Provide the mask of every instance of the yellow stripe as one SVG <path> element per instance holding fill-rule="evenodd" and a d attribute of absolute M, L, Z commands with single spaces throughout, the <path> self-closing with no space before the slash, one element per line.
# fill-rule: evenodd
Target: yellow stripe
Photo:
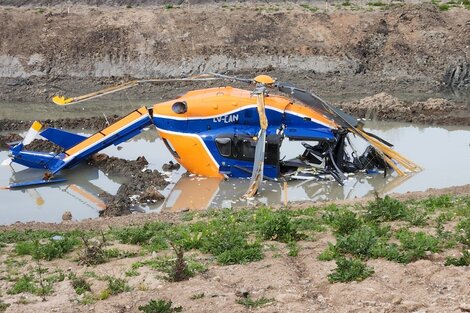
<path fill-rule="evenodd" d="M 89 137 L 80 143 L 66 151 L 65 153 L 69 156 L 73 155 L 78 152 L 92 145 L 104 137 L 110 134 L 131 123 L 144 115 L 148 114 L 146 107 L 143 107 L 133 112 L 128 115 L 115 123 L 100 131 Z"/>

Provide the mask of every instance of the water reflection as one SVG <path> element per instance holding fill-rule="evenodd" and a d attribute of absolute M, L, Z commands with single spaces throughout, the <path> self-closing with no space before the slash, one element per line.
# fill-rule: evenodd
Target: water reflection
<path fill-rule="evenodd" d="M 250 183 L 247 179 L 218 180 L 185 175 L 184 168 L 168 174 L 169 185 L 161 191 L 166 198 L 164 202 L 141 208 L 147 211 L 163 211 L 202 210 L 207 208 L 238 207 L 255 204 L 278 205 L 284 203 L 287 195 L 287 201 L 300 201 L 304 200 L 317 201 L 340 200 L 373 195 L 375 191 L 381 194 L 422 190 L 429 188 L 439 188 L 470 183 L 470 127 L 428 127 L 400 123 L 368 122 L 369 130 L 394 143 L 397 151 L 401 152 L 424 168 L 423 172 L 408 177 L 399 177 L 395 174 L 385 176 L 378 174 L 374 175 L 360 174 L 349 177 L 343 187 L 333 181 L 290 181 L 287 185 L 287 190 L 283 190 L 283 183 L 273 182 L 265 182 L 260 190 L 260 195 L 253 200 L 248 201 L 241 198 Z M 39 188 L 11 191 L 0 189 L 0 224 L 7 224 L 19 221 L 44 221 L 55 222 L 60 221 L 64 211 L 71 211 L 74 219 L 78 220 L 91 217 L 96 217 L 105 204 L 97 196 L 104 192 L 114 195 L 121 184 L 127 180 L 123 177 L 108 176 L 95 168 L 84 164 L 62 173 L 68 182 Z M 104 152 L 110 155 L 134 160 L 144 154 L 149 163 L 149 168 L 161 170 L 163 164 L 173 159 L 170 153 L 166 150 L 154 130 L 150 130 L 117 147 L 109 147 Z M 10 167 L 0 167 L 0 187 L 16 181 L 25 181 L 42 177 L 43 171 L 22 168 L 13 164 L 14 173 Z M 284 141 L 280 154 L 288 158 L 295 157 L 303 151 L 300 142 Z M 359 152 L 364 148 L 364 144 L 357 140 L 354 143 Z M 7 157 L 7 152 L 0 150 L 0 161 Z"/>

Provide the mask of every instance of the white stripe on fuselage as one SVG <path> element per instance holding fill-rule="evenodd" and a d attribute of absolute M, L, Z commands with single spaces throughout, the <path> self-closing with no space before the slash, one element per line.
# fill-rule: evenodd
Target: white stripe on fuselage
<path fill-rule="evenodd" d="M 214 115 L 203 116 L 195 117 L 183 117 L 171 116 L 159 114 L 154 114 L 153 117 L 167 119 L 182 121 L 212 119 L 229 115 L 248 109 L 257 108 L 257 104 L 250 104 L 233 110 L 218 114 Z M 265 105 L 265 108 L 281 113 L 281 114 L 286 113 L 291 114 L 297 116 L 301 118 L 310 118 L 314 122 L 329 128 L 335 128 L 323 122 L 312 118 L 306 115 L 301 114 L 290 110 L 282 110 L 278 108 L 269 105 Z"/>

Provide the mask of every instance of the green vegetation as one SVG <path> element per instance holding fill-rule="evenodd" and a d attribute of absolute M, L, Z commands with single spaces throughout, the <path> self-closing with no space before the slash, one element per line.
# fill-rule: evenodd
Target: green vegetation
<path fill-rule="evenodd" d="M 84 277 L 78 277 L 74 274 L 71 274 L 69 277 L 72 286 L 77 294 L 80 295 L 84 294 L 85 292 L 89 292 L 91 291 L 91 287 L 90 285 Z"/>
<path fill-rule="evenodd" d="M 341 257 L 336 260 L 337 268 L 333 272 L 328 275 L 329 282 L 340 282 L 361 281 L 372 275 L 375 271 L 360 260 L 356 259 L 349 259 Z"/>
<path fill-rule="evenodd" d="M 301 247 L 309 248 L 308 240 L 315 240 L 319 232 L 331 232 L 335 237 L 317 257 L 322 261 L 335 261 L 337 266 L 327 277 L 330 282 L 360 281 L 372 275 L 374 270 L 366 264 L 368 260 L 380 258 L 399 263 L 409 263 L 452 248 L 462 252 L 458 257 L 448 257 L 444 264 L 448 266 L 470 266 L 470 197 L 443 195 L 422 200 L 402 201 L 386 196 L 382 198 L 378 197 L 365 205 L 313 207 L 303 209 L 277 210 L 265 208 L 233 210 L 229 209 L 184 213 L 181 222 L 172 224 L 154 221 L 138 226 L 111 229 L 103 233 L 88 231 L 83 232 L 13 231 L 0 233 L 0 244 L 7 253 L 3 268 L 2 278 L 7 285 L 6 292 L 13 295 L 28 293 L 44 298 L 54 292 L 54 284 L 65 279 L 64 273 L 40 267 L 58 258 L 67 258 L 78 261 L 79 265 L 92 267 L 113 259 L 140 256 L 126 272 L 124 277 L 140 276 L 140 267 L 146 267 L 170 282 L 182 281 L 206 271 L 209 266 L 215 263 L 221 265 L 240 264 L 262 260 L 268 254 L 275 258 L 298 257 Z M 125 279 L 105 276 L 97 269 L 91 268 L 79 276 L 70 273 L 67 278 L 77 294 L 77 301 L 84 304 L 93 303 L 130 290 Z M 168 302 L 156 300 L 141 308 L 152 312 L 175 309 Z M 249 308 L 255 308 L 273 301 L 265 298 L 256 299 L 244 298 L 238 302 Z M 107 282 L 107 288 L 96 295 L 92 294 L 90 284 L 96 280 Z M 117 243 L 135 246 L 129 248 L 132 252 L 116 249 Z M 144 282 L 134 288 L 138 290 L 148 290 L 149 286 Z M 192 301 L 204 297 L 202 293 L 191 296 Z"/>
<path fill-rule="evenodd" d="M 445 265 L 448 266 L 452 265 L 457 266 L 470 266 L 470 254 L 468 250 L 463 250 L 462 252 L 462 256 L 459 258 L 454 258 L 448 257 L 446 260 Z"/>
<path fill-rule="evenodd" d="M 375 1 L 373 2 L 368 2 L 367 5 L 369 6 L 380 7 L 387 6 L 387 4 L 383 2 L 379 1 Z"/>
<path fill-rule="evenodd" d="M 175 307 L 173 307 L 173 304 L 171 300 L 165 301 L 167 300 L 158 299 L 160 300 L 150 300 L 149 303 L 144 306 L 139 306 L 138 309 L 143 312 L 146 313 L 168 313 L 179 312 L 183 311 L 181 306 Z"/>
<path fill-rule="evenodd" d="M 109 276 L 107 279 L 108 284 L 107 289 L 110 295 L 115 295 L 121 293 L 130 291 L 131 289 L 127 284 L 125 280 Z"/>
<path fill-rule="evenodd" d="M 242 305 L 246 307 L 247 308 L 257 308 L 266 305 L 266 304 L 274 302 L 274 299 L 262 297 L 258 299 L 255 300 L 248 296 L 248 297 L 240 299 L 236 301 L 237 303 Z"/>
<path fill-rule="evenodd" d="M 201 293 L 193 294 L 190 298 L 191 300 L 195 300 L 204 298 L 205 297 L 205 293 L 203 292 Z"/>
<path fill-rule="evenodd" d="M 19 255 L 30 255 L 37 259 L 42 259 L 50 261 L 57 258 L 61 258 L 67 253 L 73 250 L 79 242 L 77 238 L 73 237 L 66 236 L 56 240 L 52 239 L 48 240 L 46 243 L 41 243 L 38 239 L 31 241 L 22 241 L 17 243 L 15 247 L 15 252 Z"/>
<path fill-rule="evenodd" d="M 169 281 L 181 281 L 189 278 L 194 276 L 198 273 L 204 272 L 208 269 L 204 265 L 193 260 L 187 259 L 184 260 L 185 265 L 183 268 L 181 265 L 181 260 L 178 260 L 178 258 L 170 258 L 158 257 L 151 260 L 137 262 L 132 265 L 132 271 L 144 266 L 147 266 L 152 269 L 165 273 L 167 276 L 163 277 Z"/>
<path fill-rule="evenodd" d="M 318 8 L 314 6 L 312 6 L 308 4 L 304 3 L 305 4 L 300 4 L 300 6 L 306 10 L 311 12 L 314 13 L 318 11 Z"/>

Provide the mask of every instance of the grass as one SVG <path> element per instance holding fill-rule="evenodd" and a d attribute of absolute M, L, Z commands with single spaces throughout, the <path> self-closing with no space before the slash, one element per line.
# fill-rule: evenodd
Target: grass
<path fill-rule="evenodd" d="M 181 306 L 173 307 L 173 304 L 171 300 L 165 301 L 167 300 L 160 299 L 158 300 L 150 300 L 146 305 L 138 307 L 139 311 L 146 313 L 166 313 L 181 312 L 183 308 Z"/>

